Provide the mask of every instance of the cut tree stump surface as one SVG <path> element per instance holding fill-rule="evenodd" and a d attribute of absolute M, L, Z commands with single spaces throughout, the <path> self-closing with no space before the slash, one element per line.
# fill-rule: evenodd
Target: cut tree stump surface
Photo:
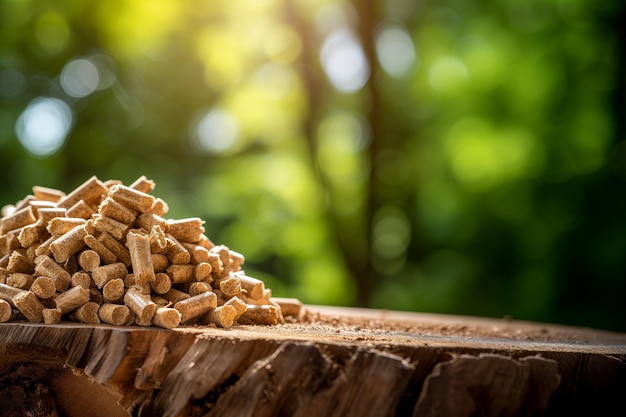
<path fill-rule="evenodd" d="M 326 416 L 491 416 L 626 415 L 626 334 L 600 330 L 520 321 L 306 305 L 301 320 L 274 326 L 237 326 L 227 329 L 205 326 L 182 326 L 172 330 L 72 323 L 49 325 L 18 322 L 0 324 L 0 416 Z"/>

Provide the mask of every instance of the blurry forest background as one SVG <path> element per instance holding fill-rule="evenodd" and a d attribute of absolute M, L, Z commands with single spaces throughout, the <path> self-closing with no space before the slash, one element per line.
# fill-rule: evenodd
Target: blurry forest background
<path fill-rule="evenodd" d="M 533 320 L 626 331 L 626 200 L 625 21 L 626 3 L 618 0 L 353 0 L 98 0 L 0 0 L 0 205 L 17 202 L 39 184 L 68 192 L 91 176 L 130 183 L 143 174 L 157 183 L 154 193 L 171 206 L 167 218 L 201 217 L 208 237 L 245 255 L 248 274 L 263 279 L 276 296 L 298 297 L 306 303 L 342 305 Z"/>

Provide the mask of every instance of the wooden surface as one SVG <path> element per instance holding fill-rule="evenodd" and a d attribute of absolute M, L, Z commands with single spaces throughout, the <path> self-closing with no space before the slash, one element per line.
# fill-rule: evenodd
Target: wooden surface
<path fill-rule="evenodd" d="M 589 329 L 505 320 L 371 310 L 306 306 L 302 321 L 275 326 L 236 326 L 230 329 L 190 326 L 172 330 L 69 323 L 54 325 L 23 323 L 0 323 L 0 416 L 240 416 L 452 416 L 626 415 L 623 395 L 626 391 L 626 334 Z"/>

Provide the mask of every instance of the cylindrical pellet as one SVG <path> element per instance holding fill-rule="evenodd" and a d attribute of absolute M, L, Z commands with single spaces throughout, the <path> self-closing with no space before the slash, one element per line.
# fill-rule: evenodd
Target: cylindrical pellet
<path fill-rule="evenodd" d="M 54 300 L 56 307 L 62 311 L 62 314 L 66 314 L 72 311 L 82 305 L 90 301 L 90 295 L 89 290 L 84 288 L 81 286 L 76 286 L 78 287 L 73 287 L 57 296 Z"/>
<path fill-rule="evenodd" d="M 57 207 L 68 208 L 72 206 L 81 199 L 90 204 L 98 205 L 101 197 L 107 192 L 107 188 L 105 186 L 96 176 L 92 176 L 92 177 L 57 202 Z"/>
<path fill-rule="evenodd" d="M 150 325 L 152 319 L 155 313 L 157 307 L 154 302 L 152 302 L 149 295 L 141 294 L 140 291 L 132 287 L 126 293 L 124 297 L 124 302 L 136 315 L 136 321 L 141 324 Z"/>
<path fill-rule="evenodd" d="M 222 280 L 219 284 L 220 290 L 225 297 L 226 298 L 230 298 L 236 296 L 240 296 L 242 288 L 241 282 L 239 278 L 235 276 L 230 276 L 228 279 Z"/>
<path fill-rule="evenodd" d="M 168 259 L 171 264 L 188 264 L 191 258 L 189 253 L 181 243 L 177 239 L 170 235 L 166 234 L 167 238 L 166 239 L 168 243 L 168 248 L 165 253 Z"/>
<path fill-rule="evenodd" d="M 77 259 L 80 266 L 85 270 L 91 272 L 100 265 L 101 259 L 98 253 L 91 249 L 85 249 L 80 252 Z"/>
<path fill-rule="evenodd" d="M 213 278 L 211 274 L 212 270 L 211 265 L 207 262 L 201 262 L 196 265 L 194 270 L 194 274 L 196 281 L 201 281 L 209 283 L 209 284 L 213 282 Z"/>
<path fill-rule="evenodd" d="M 118 261 L 123 263 L 127 267 L 131 265 L 131 258 L 129 252 L 124 245 L 117 240 L 107 232 L 103 232 L 98 236 L 98 240 L 108 249 L 115 255 Z"/>
<path fill-rule="evenodd" d="M 236 311 L 236 314 L 234 320 L 237 321 L 240 317 L 247 309 L 247 304 L 242 300 L 238 297 L 233 297 L 224 303 L 224 305 L 229 305 L 234 307 Z"/>
<path fill-rule="evenodd" d="M 118 278 L 109 281 L 104 285 L 102 289 L 103 301 L 107 303 L 115 302 L 119 300 L 123 297 L 125 288 L 123 280 Z"/>
<path fill-rule="evenodd" d="M 89 324 L 96 324 L 100 323 L 100 319 L 98 313 L 100 308 L 99 304 L 90 301 L 80 306 L 70 313 L 69 317 L 71 320 Z"/>
<path fill-rule="evenodd" d="M 57 308 L 44 308 L 46 309 L 42 310 L 43 322 L 46 324 L 57 324 L 61 321 L 62 315 L 63 315 L 61 310 Z"/>
<path fill-rule="evenodd" d="M 50 244 L 50 250 L 52 253 L 56 262 L 63 263 L 71 256 L 75 254 L 85 247 L 84 238 L 88 234 L 85 226 L 78 226 L 58 238 Z"/>
<path fill-rule="evenodd" d="M 273 305 L 248 305 L 246 311 L 239 317 L 238 322 L 242 324 L 263 325 L 275 325 L 282 322 L 279 308 Z"/>
<path fill-rule="evenodd" d="M 207 324 L 212 323 L 220 327 L 224 328 L 228 328 L 232 326 L 234 322 L 236 315 L 236 310 L 232 305 L 225 305 L 217 307 L 204 315 L 202 320 L 203 324 Z"/>
<path fill-rule="evenodd" d="M 49 277 L 45 276 L 38 276 L 34 281 L 30 288 L 31 291 L 40 299 L 47 299 L 51 297 L 55 294 L 56 290 L 56 285 L 53 279 Z"/>
<path fill-rule="evenodd" d="M 13 313 L 12 308 L 10 303 L 2 299 L 0 299 L 0 323 L 8 322 L 11 318 Z"/>
<path fill-rule="evenodd" d="M 179 311 L 174 308 L 170 308 L 160 307 L 156 311 L 154 316 L 152 320 L 152 324 L 159 327 L 170 329 L 177 327 L 181 321 L 181 315 Z"/>
<path fill-rule="evenodd" d="M 299 317 L 302 311 L 303 305 L 301 301 L 296 298 L 273 297 L 269 300 L 276 304 L 280 307 L 283 316 Z"/>
<path fill-rule="evenodd" d="M 93 280 L 92 279 L 89 273 L 88 273 L 84 271 L 78 271 L 72 275 L 71 282 L 71 286 L 73 287 L 77 286 L 81 286 L 84 288 L 89 289 L 92 285 Z"/>
<path fill-rule="evenodd" d="M 180 241 L 194 243 L 200 241 L 202 235 L 205 231 L 203 226 L 204 222 L 202 219 L 195 217 L 193 218 L 189 218 L 173 220 L 168 220 L 169 227 L 168 232 L 173 236 Z"/>
<path fill-rule="evenodd" d="M 129 188 L 131 188 L 144 193 L 149 193 L 153 191 L 156 185 L 154 181 L 149 179 L 144 175 L 139 176 L 134 182 L 129 185 Z"/>
<path fill-rule="evenodd" d="M 130 230 L 126 238 L 126 245 L 129 250 L 133 272 L 137 284 L 149 284 L 155 280 L 155 275 L 152 263 L 149 240 L 147 234 L 144 234 L 137 231 Z"/>
<path fill-rule="evenodd" d="M 131 312 L 127 306 L 118 304 L 105 303 L 100 306 L 98 313 L 99 318 L 102 322 L 118 326 L 122 326 L 128 323 Z"/>
<path fill-rule="evenodd" d="M 0 283 L 0 299 L 2 299 L 12 304 L 13 302 L 13 298 L 17 295 L 23 292 L 25 292 L 25 290 L 19 289 L 6 284 Z"/>
<path fill-rule="evenodd" d="M 71 281 L 71 275 L 61 266 L 50 257 L 42 254 L 35 259 L 35 272 L 40 275 L 48 276 L 54 280 L 58 291 L 61 292 L 66 291 Z"/>
<path fill-rule="evenodd" d="M 68 208 L 66 212 L 66 216 L 69 217 L 88 219 L 96 212 L 95 208 L 88 204 L 84 200 L 80 200 L 72 206 Z"/>
<path fill-rule="evenodd" d="M 162 297 L 166 299 L 172 303 L 175 304 L 180 301 L 187 299 L 191 297 L 189 294 L 179 290 L 172 288 L 167 293 L 163 294 L 162 293 Z"/>
<path fill-rule="evenodd" d="M 6 268 L 8 272 L 13 273 L 30 273 L 34 272 L 34 266 L 32 262 L 28 258 L 25 254 L 19 251 L 15 250 L 9 256 L 9 260 Z"/>
<path fill-rule="evenodd" d="M 99 266 L 92 271 L 92 277 L 96 286 L 101 290 L 107 282 L 114 279 L 124 279 L 128 272 L 126 268 L 122 262 L 118 262 L 112 264 Z"/>
<path fill-rule="evenodd" d="M 35 279 L 31 274 L 19 273 L 11 273 L 6 279 L 6 284 L 11 286 L 17 288 L 25 290 L 29 290 L 31 286 Z"/>
<path fill-rule="evenodd" d="M 168 292 L 171 288 L 172 283 L 170 277 L 165 273 L 155 273 L 155 281 L 150 284 L 153 291 L 158 294 L 164 294 Z"/>
<path fill-rule="evenodd" d="M 208 283 L 204 282 L 194 282 L 190 283 L 188 288 L 188 292 L 190 296 L 194 296 L 204 292 L 211 291 L 213 291 L 211 287 Z"/>
<path fill-rule="evenodd" d="M 237 276 L 241 282 L 241 286 L 247 293 L 249 298 L 256 299 L 261 299 L 264 295 L 265 289 L 263 281 L 245 275 L 239 274 Z"/>
<path fill-rule="evenodd" d="M 14 296 L 13 299 L 13 303 L 18 310 L 31 322 L 43 322 L 43 316 L 42 312 L 45 307 L 40 303 L 35 294 L 29 291 L 24 291 Z"/>
<path fill-rule="evenodd" d="M 217 307 L 217 297 L 215 293 L 211 292 L 205 292 L 178 302 L 174 306 L 181 314 L 181 323 L 185 323 L 193 319 L 200 317 Z"/>
<path fill-rule="evenodd" d="M 87 235 L 84 239 L 85 244 L 92 250 L 96 252 L 99 256 L 102 263 L 107 264 L 116 263 L 117 259 L 116 255 L 92 235 Z"/>
<path fill-rule="evenodd" d="M 126 233 L 129 229 L 129 225 L 123 223 L 111 218 L 99 214 L 93 215 L 94 222 L 93 222 L 95 229 L 99 232 L 106 232 L 115 238 L 119 240 L 123 238 Z"/>
<path fill-rule="evenodd" d="M 136 211 L 140 213 L 148 212 L 152 207 L 154 203 L 154 198 L 153 196 L 131 188 L 123 185 L 114 185 L 109 191 L 109 196 L 123 205 L 128 208 Z"/>
<path fill-rule="evenodd" d="M 171 264 L 166 270 L 166 274 L 170 277 L 172 284 L 182 284 L 191 282 L 195 281 L 195 274 L 194 276 L 195 265 L 191 264 L 177 265 L 179 264 Z"/>
<path fill-rule="evenodd" d="M 151 255 L 153 266 L 154 272 L 157 273 L 161 272 L 165 272 L 167 268 L 170 264 L 169 261 L 165 255 L 163 254 L 152 253 Z"/>
<path fill-rule="evenodd" d="M 131 225 L 135 221 L 137 214 L 135 211 L 128 208 L 124 206 L 110 197 L 106 197 L 100 204 L 98 208 L 98 212 L 102 215 L 110 218 L 127 225 Z"/>

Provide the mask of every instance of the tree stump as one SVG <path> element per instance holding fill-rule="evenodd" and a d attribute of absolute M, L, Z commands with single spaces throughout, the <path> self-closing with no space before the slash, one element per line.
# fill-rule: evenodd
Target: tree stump
<path fill-rule="evenodd" d="M 598 330 L 518 321 L 333 307 L 305 306 L 301 320 L 275 326 L 237 326 L 227 329 L 205 326 L 182 326 L 172 330 L 72 323 L 49 325 L 22 322 L 0 324 L 0 416 L 278 416 L 489 416 L 626 415 L 626 405 L 621 397 L 626 391 L 626 334 Z"/>

